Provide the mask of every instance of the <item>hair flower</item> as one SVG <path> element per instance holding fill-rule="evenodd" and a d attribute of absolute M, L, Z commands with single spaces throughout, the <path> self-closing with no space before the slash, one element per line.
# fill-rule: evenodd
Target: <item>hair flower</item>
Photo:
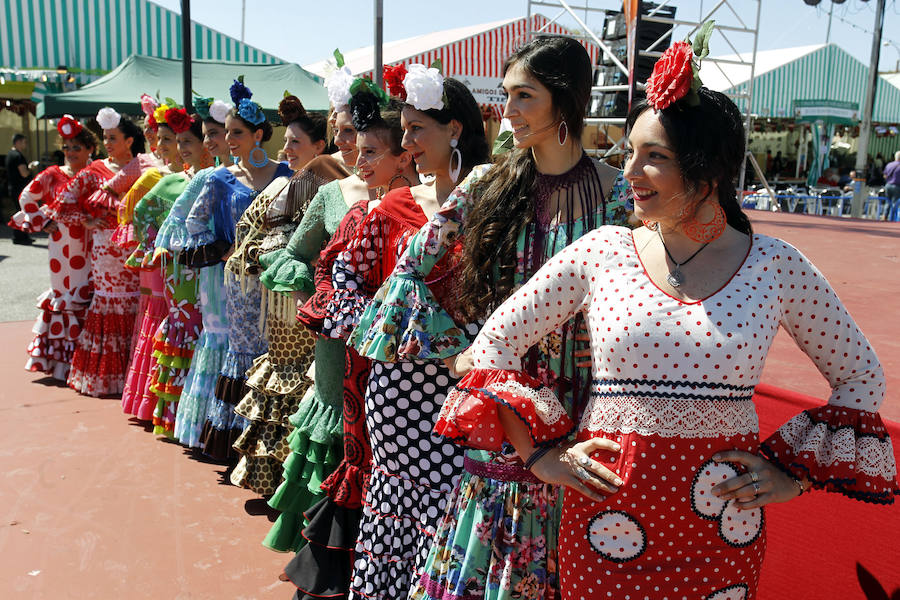
<path fill-rule="evenodd" d="M 159 105 L 159 103 L 156 99 L 146 93 L 141 95 L 141 108 L 143 113 L 148 117 L 152 116 L 155 110 Z"/>
<path fill-rule="evenodd" d="M 254 125 L 258 125 L 263 122 L 266 118 L 260 105 L 247 98 L 243 98 L 238 105 L 238 114 L 246 121 Z"/>
<path fill-rule="evenodd" d="M 113 129 L 117 127 L 121 120 L 121 115 L 114 109 L 110 107 L 103 107 L 98 112 L 96 118 L 97 122 L 103 130 Z"/>
<path fill-rule="evenodd" d="M 194 97 L 192 103 L 194 111 L 202 121 L 210 118 L 209 110 L 212 103 L 213 103 L 214 99 L 210 97 Z"/>
<path fill-rule="evenodd" d="M 708 43 L 715 22 L 711 20 L 704 23 L 693 40 L 676 42 L 664 52 L 655 64 L 651 76 L 647 81 L 645 90 L 648 103 L 657 110 L 661 110 L 683 99 L 688 106 L 695 106 L 700 102 L 697 92 L 702 85 L 699 75 L 699 61 L 708 55 Z"/>
<path fill-rule="evenodd" d="M 57 124 L 57 130 L 60 136 L 64 139 L 71 139 L 78 135 L 83 129 L 82 124 L 69 114 L 65 114 L 59 121 Z"/>
<path fill-rule="evenodd" d="M 176 134 L 188 131 L 193 123 L 193 120 L 185 108 L 171 108 L 167 110 L 165 115 L 167 124 Z"/>
<path fill-rule="evenodd" d="M 156 108 L 153 114 L 155 120 L 157 124 L 167 124 L 166 116 L 166 112 L 172 107 L 166 104 L 162 104 Z"/>
<path fill-rule="evenodd" d="M 244 77 L 242 74 L 234 81 L 229 90 L 232 101 L 235 105 L 239 105 L 242 100 L 252 98 L 252 92 L 244 83 Z"/>
<path fill-rule="evenodd" d="M 233 107 L 227 103 L 220 100 L 214 100 L 210 106 L 208 112 L 210 117 L 216 121 L 216 122 L 224 124 L 227 116 L 231 111 Z"/>
<path fill-rule="evenodd" d="M 407 98 L 407 93 L 403 83 L 404 79 L 407 74 L 407 69 L 404 63 L 395 66 L 385 65 L 383 68 L 383 79 L 390 95 L 394 96 L 405 101 Z"/>
<path fill-rule="evenodd" d="M 350 88 L 354 81 L 354 78 L 350 70 L 347 66 L 341 66 L 330 75 L 326 81 L 326 86 L 330 103 L 336 109 L 349 104 L 351 94 Z"/>
<path fill-rule="evenodd" d="M 440 110 L 444 108 L 443 95 L 443 76 L 436 67 L 426 67 L 421 64 L 412 64 L 408 66 L 407 73 L 403 80 L 403 85 L 407 94 L 406 102 L 418 110 L 422 111 L 431 109 Z"/>

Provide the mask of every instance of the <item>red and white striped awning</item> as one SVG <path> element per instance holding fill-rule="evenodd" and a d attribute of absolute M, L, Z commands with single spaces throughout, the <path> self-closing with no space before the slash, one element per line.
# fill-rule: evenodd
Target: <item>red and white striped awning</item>
<path fill-rule="evenodd" d="M 428 65 L 439 59 L 443 66 L 444 75 L 458 79 L 469 87 L 479 104 L 489 106 L 499 120 L 503 109 L 502 82 L 502 68 L 505 60 L 527 41 L 530 32 L 568 35 L 572 32 L 539 14 L 534 14 L 529 18 L 525 17 L 444 31 L 383 44 L 383 63 L 389 65 L 418 63 Z M 356 76 L 372 75 L 374 60 L 373 46 L 344 53 L 344 57 L 347 65 Z M 326 74 L 326 60 L 303 67 L 321 76 Z M 595 44 L 582 41 L 595 64 L 601 50 Z"/>

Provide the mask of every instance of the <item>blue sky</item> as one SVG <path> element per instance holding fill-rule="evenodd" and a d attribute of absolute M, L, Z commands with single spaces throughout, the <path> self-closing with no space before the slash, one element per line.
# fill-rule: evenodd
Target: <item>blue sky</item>
<path fill-rule="evenodd" d="M 247 8 L 245 42 L 289 61 L 306 64 L 327 58 L 335 47 L 348 50 L 371 44 L 373 39 L 373 2 L 369 0 L 246 0 Z M 388 41 L 446 29 L 523 16 L 528 12 L 526 0 L 384 0 L 384 39 Z M 809 7 L 801 0 L 762 0 L 759 50 L 765 50 L 825 42 L 830 0 L 823 0 L 818 7 Z M 848 0 L 843 4 L 835 6 L 830 39 L 867 64 L 870 56 L 875 0 Z M 192 19 L 238 39 L 241 31 L 241 0 L 191 0 Z M 882 47 L 880 70 L 894 70 L 900 55 L 900 3 L 896 0 L 888 0 L 883 37 L 896 45 Z M 676 0 L 669 4 L 678 7 L 678 17 L 697 19 L 702 6 L 711 7 L 715 0 Z M 589 5 L 607 8 L 621 7 L 621 2 L 616 0 L 590 0 Z M 180 11 L 180 0 L 153 0 L 167 8 Z M 720 42 L 718 49 L 713 38 L 712 54 L 728 54 L 732 51 Z M 736 37 L 732 40 L 740 51 L 750 50 L 749 44 Z M 558 11 L 545 7 L 536 11 L 552 18 Z M 731 0 L 736 6 L 753 3 L 743 0 Z M 600 24 L 589 20 L 590 27 L 600 29 Z M 752 20 L 753 13 L 742 16 Z"/>

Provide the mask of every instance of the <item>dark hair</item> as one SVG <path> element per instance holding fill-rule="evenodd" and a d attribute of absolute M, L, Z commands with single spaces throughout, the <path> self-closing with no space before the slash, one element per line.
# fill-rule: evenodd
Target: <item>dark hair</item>
<path fill-rule="evenodd" d="M 310 139 L 314 143 L 321 140 L 325 142 L 326 136 L 326 123 L 323 116 L 313 113 L 311 114 L 306 111 L 300 99 L 292 95 L 288 95 L 281 100 L 278 110 L 282 124 L 286 127 L 295 125 L 301 129 Z"/>
<path fill-rule="evenodd" d="M 120 120 L 117 128 L 126 138 L 130 136 L 133 140 L 130 149 L 132 156 L 136 156 L 145 151 L 146 140 L 142 130 L 135 122 L 123 116 Z"/>
<path fill-rule="evenodd" d="M 445 125 L 452 120 L 456 120 L 464 127 L 457 146 L 462 156 L 462 172 L 466 173 L 476 165 L 490 162 L 490 148 L 485 135 L 481 109 L 471 93 L 464 84 L 453 78 L 445 78 L 443 83 L 444 95 L 448 105 L 441 109 L 429 109 L 421 111 L 438 122 Z"/>
<path fill-rule="evenodd" d="M 86 127 L 82 127 L 81 131 L 76 135 L 70 138 L 85 147 L 92 149 L 92 154 L 95 152 L 98 146 L 98 140 L 92 131 Z"/>
<path fill-rule="evenodd" d="M 462 267 L 459 288 L 460 309 L 467 318 L 481 318 L 502 302 L 513 291 L 517 262 L 517 241 L 521 233 L 533 220 L 534 207 L 533 190 L 538 172 L 531 149 L 514 149 L 498 158 L 496 165 L 474 184 L 471 193 L 476 200 L 470 216 L 461 259 Z M 592 83 L 592 65 L 588 52 L 573 38 L 541 36 L 526 44 L 506 60 L 503 69 L 504 76 L 513 66 L 519 66 L 549 90 L 554 108 L 567 127 L 569 136 L 580 141 Z"/>
<path fill-rule="evenodd" d="M 375 132 L 389 148 L 396 157 L 405 151 L 401 145 L 403 134 L 400 120 L 403 103 L 394 98 L 390 99 L 386 107 L 379 107 L 377 96 L 364 90 L 353 95 L 350 100 L 351 119 L 354 127 L 360 133 Z"/>
<path fill-rule="evenodd" d="M 248 128 L 253 132 L 262 130 L 263 134 L 261 142 L 266 142 L 271 139 L 273 132 L 273 128 L 267 118 L 258 124 L 253 124 L 242 117 L 239 113 L 237 108 L 235 106 L 228 115 L 239 120 Z"/>
<path fill-rule="evenodd" d="M 660 122 L 663 127 L 676 155 L 686 192 L 695 195 L 703 185 L 717 185 L 719 203 L 725 213 L 728 224 L 737 230 L 747 234 L 752 233 L 752 227 L 737 197 L 736 184 L 740 169 L 745 159 L 745 135 L 742 116 L 735 104 L 725 94 L 702 87 L 698 92 L 700 103 L 695 106 L 689 106 L 684 102 L 677 102 L 658 112 Z M 631 109 L 626 121 L 626 131 L 630 131 L 639 116 L 652 107 L 643 99 Z M 708 195 L 698 200 L 687 214 L 692 215 Z"/>
<path fill-rule="evenodd" d="M 194 113 L 189 115 L 191 119 L 191 123 L 190 127 L 188 131 L 202 142 L 203 140 L 203 136 L 202 125 L 203 121 L 198 114 Z"/>
<path fill-rule="evenodd" d="M 20 133 L 15 133 L 12 139 L 12 144 L 14 145 L 20 141 L 22 140 L 26 140 L 27 139 L 25 135 Z"/>

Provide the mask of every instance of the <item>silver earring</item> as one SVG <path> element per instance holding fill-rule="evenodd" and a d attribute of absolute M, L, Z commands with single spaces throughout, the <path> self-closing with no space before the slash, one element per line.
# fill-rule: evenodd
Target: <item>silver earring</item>
<path fill-rule="evenodd" d="M 567 123 L 563 120 L 558 127 L 558 142 L 561 147 L 566 143 L 568 135 L 568 130 Z"/>
<path fill-rule="evenodd" d="M 458 144 L 458 139 L 451 139 L 450 144 L 452 149 L 449 166 L 449 173 L 452 183 L 456 184 L 458 180 L 462 167 L 462 156 L 460 150 L 457 148 Z M 456 165 L 454 168 L 454 157 L 456 160 Z"/>

